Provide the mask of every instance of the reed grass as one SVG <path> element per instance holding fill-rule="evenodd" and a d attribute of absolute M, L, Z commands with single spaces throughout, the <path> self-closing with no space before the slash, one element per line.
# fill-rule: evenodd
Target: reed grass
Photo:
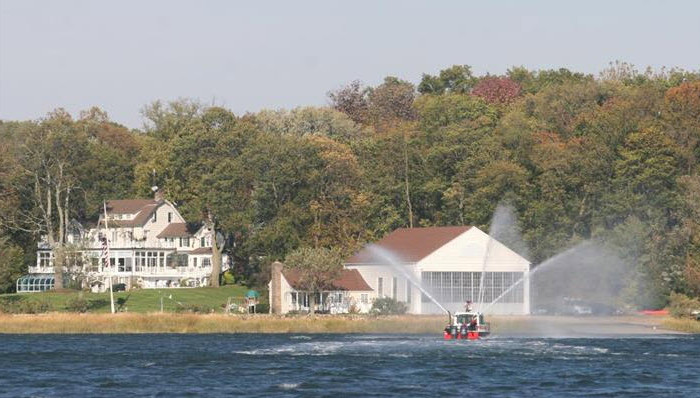
<path fill-rule="evenodd" d="M 86 333 L 403 333 L 415 334 L 438 333 L 445 327 L 445 316 L 397 316 L 377 317 L 353 315 L 343 316 L 281 316 L 260 314 L 252 315 L 199 314 L 141 313 L 95 314 L 50 313 L 31 315 L 0 315 L 0 333 L 75 334 Z"/>
<path fill-rule="evenodd" d="M 700 334 L 700 321 L 684 318 L 685 319 L 673 318 L 667 318 L 662 323 L 665 328 L 676 331 L 683 332 L 687 333 Z"/>
<path fill-rule="evenodd" d="M 115 314 L 91 313 L 82 314 L 53 312 L 44 314 L 0 314 L 0 333 L 64 334 L 101 333 L 328 333 L 441 334 L 447 320 L 445 316 L 411 315 L 384 316 L 378 317 L 366 315 L 302 315 L 286 316 L 263 314 L 229 315 L 224 314 L 158 313 L 119 313 Z M 565 325 L 575 331 L 598 330 L 624 334 L 634 330 L 640 333 L 662 333 L 666 330 L 690 333 L 700 333 L 700 322 L 682 319 L 634 316 L 628 317 L 584 318 L 508 316 L 489 317 L 493 334 L 524 334 L 538 332 L 541 321 L 552 327 Z"/>

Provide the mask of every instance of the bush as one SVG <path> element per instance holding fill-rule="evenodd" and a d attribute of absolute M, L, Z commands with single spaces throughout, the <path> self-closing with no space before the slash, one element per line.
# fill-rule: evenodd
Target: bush
<path fill-rule="evenodd" d="M 51 311 L 51 304 L 45 301 L 28 301 L 21 302 L 19 309 L 19 313 L 31 314 L 35 314 L 44 313 Z"/>
<path fill-rule="evenodd" d="M 268 303 L 261 303 L 256 305 L 256 313 L 264 314 L 265 313 L 269 313 L 270 308 Z"/>
<path fill-rule="evenodd" d="M 230 270 L 225 272 L 224 272 L 222 276 L 222 284 L 225 285 L 231 285 L 235 284 L 235 277 L 231 271 Z"/>
<path fill-rule="evenodd" d="M 31 300 L 18 296 L 8 296 L 0 299 L 0 313 L 15 314 L 32 314 L 45 313 L 51 310 L 51 306 L 48 302 Z"/>
<path fill-rule="evenodd" d="M 670 299 L 669 310 L 672 317 L 679 318 L 690 318 L 695 319 L 693 312 L 700 310 L 700 300 L 697 298 L 691 298 L 682 294 L 675 293 L 671 293 Z"/>
<path fill-rule="evenodd" d="M 184 304 L 176 307 L 175 312 L 180 313 L 199 313 L 203 314 L 216 312 L 214 308 L 205 305 L 195 304 Z"/>
<path fill-rule="evenodd" d="M 67 302 L 65 307 L 67 311 L 74 312 L 83 313 L 87 312 L 90 307 L 90 302 L 86 299 L 81 296 L 76 297 L 71 299 Z"/>
<path fill-rule="evenodd" d="M 385 297 L 376 299 L 373 303 L 370 313 L 376 315 L 391 315 L 404 314 L 408 310 L 407 306 L 404 302 L 400 302 L 392 298 Z"/>

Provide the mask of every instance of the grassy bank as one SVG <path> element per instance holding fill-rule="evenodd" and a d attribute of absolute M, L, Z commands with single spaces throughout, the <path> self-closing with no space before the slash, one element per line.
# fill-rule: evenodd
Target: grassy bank
<path fill-rule="evenodd" d="M 379 318 L 366 316 L 306 316 L 288 317 L 268 315 L 180 314 L 157 313 L 147 314 L 128 313 L 108 314 L 87 314 L 50 313 L 33 315 L 0 315 L 0 333 L 438 333 L 444 328 L 445 316 L 392 316 Z"/>
<path fill-rule="evenodd" d="M 115 293 L 115 302 L 119 303 L 122 311 L 137 313 L 159 312 L 162 300 L 164 312 L 175 312 L 189 306 L 196 306 L 206 309 L 212 309 L 220 311 L 230 297 L 242 297 L 248 289 L 247 287 L 234 285 L 217 288 L 147 289 Z M 41 304 L 50 311 L 62 312 L 67 311 L 71 302 L 79 297 L 87 301 L 89 313 L 110 313 L 110 298 L 109 293 L 95 293 L 67 290 L 58 292 L 50 291 L 41 293 L 0 295 L 0 313 L 3 305 L 16 307 L 23 306 L 29 308 L 34 304 Z"/>

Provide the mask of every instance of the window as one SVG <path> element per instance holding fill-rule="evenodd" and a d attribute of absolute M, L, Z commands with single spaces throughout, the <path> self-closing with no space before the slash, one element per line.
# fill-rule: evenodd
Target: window
<path fill-rule="evenodd" d="M 202 261 L 202 267 L 204 268 L 209 267 L 211 266 L 211 262 L 210 258 L 203 258 Z"/>
<path fill-rule="evenodd" d="M 172 222 L 172 213 L 170 212 L 168 212 L 168 223 Z"/>
<path fill-rule="evenodd" d="M 153 214 L 153 218 L 152 221 L 153 223 L 157 222 L 157 212 L 156 210 Z"/>
<path fill-rule="evenodd" d="M 118 263 L 118 272 L 125 272 L 126 270 L 125 263 L 125 259 L 123 258 L 118 258 L 117 261 L 118 259 L 117 265 Z"/>
<path fill-rule="evenodd" d="M 362 293 L 360 297 L 360 300 L 362 304 L 367 304 L 369 302 L 369 298 L 367 293 Z"/>
<path fill-rule="evenodd" d="M 379 277 L 377 283 L 377 296 L 378 298 L 382 298 L 384 294 L 383 291 L 383 278 L 381 277 Z"/>
<path fill-rule="evenodd" d="M 205 247 L 205 239 L 203 236 L 200 240 L 200 247 Z"/>
<path fill-rule="evenodd" d="M 392 297 L 395 301 L 398 298 L 397 293 L 397 289 L 398 285 L 397 281 L 397 277 L 393 277 L 392 284 Z"/>
<path fill-rule="evenodd" d="M 406 283 L 406 303 L 411 303 L 412 297 L 412 288 L 411 283 L 407 278 Z"/>
<path fill-rule="evenodd" d="M 39 266 L 42 267 L 48 267 L 52 265 L 51 262 L 51 253 L 49 252 L 42 252 L 40 253 L 39 254 Z"/>
<path fill-rule="evenodd" d="M 190 241 L 188 237 L 186 238 L 180 238 L 180 247 L 189 247 L 190 245 Z"/>
<path fill-rule="evenodd" d="M 193 262 L 192 260 L 193 267 L 197 267 L 198 259 L 197 257 L 193 257 Z"/>
<path fill-rule="evenodd" d="M 497 299 L 501 303 L 522 303 L 524 299 L 523 280 L 524 276 L 523 272 L 485 272 L 482 279 L 482 272 L 422 272 L 421 277 L 423 287 L 441 303 L 463 303 L 468 300 L 476 302 L 480 300 L 479 293 L 483 295 L 483 301 L 489 303 Z M 422 295 L 422 302 L 430 302 L 427 296 Z"/>

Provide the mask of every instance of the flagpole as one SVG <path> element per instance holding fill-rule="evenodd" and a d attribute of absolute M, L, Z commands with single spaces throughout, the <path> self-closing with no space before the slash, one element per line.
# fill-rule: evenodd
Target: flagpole
<path fill-rule="evenodd" d="M 111 262 L 109 258 L 109 240 L 107 239 L 108 231 L 108 226 L 106 206 L 106 202 L 103 201 L 104 216 L 105 234 L 104 238 L 105 240 L 105 244 L 107 248 L 105 255 L 105 262 L 109 269 L 109 287 L 110 293 L 111 313 L 114 314 L 115 312 L 114 297 L 113 292 L 112 269 Z"/>

